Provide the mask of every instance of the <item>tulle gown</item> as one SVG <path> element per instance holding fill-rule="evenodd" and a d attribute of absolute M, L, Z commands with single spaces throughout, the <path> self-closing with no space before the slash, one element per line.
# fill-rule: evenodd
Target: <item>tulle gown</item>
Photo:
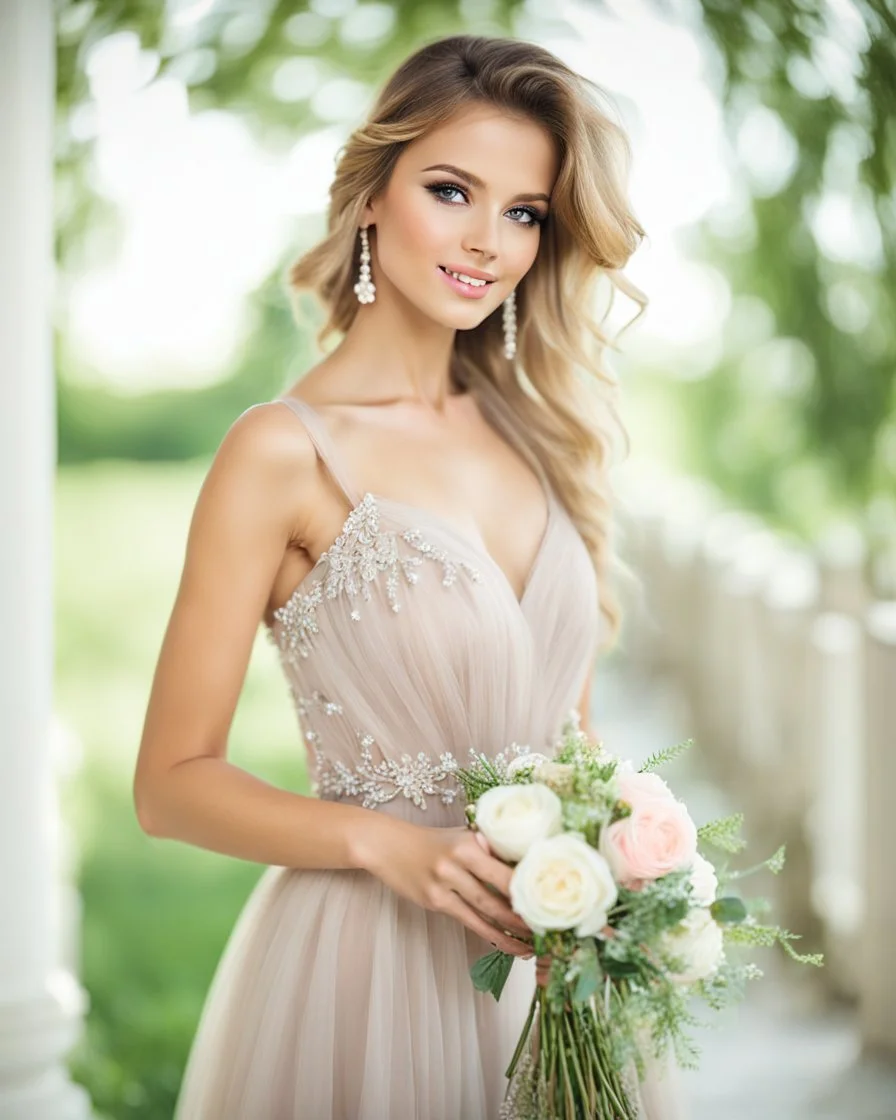
<path fill-rule="evenodd" d="M 469 761 L 470 747 L 492 755 L 520 744 L 542 751 L 553 742 L 581 694 L 596 645 L 599 597 L 588 550 L 495 392 L 476 398 L 483 413 L 538 473 L 548 506 L 545 530 L 520 599 L 484 545 L 434 513 L 378 494 L 357 493 L 346 476 L 321 414 L 292 397 L 276 398 L 304 425 L 350 508 L 341 533 L 277 612 L 268 634 L 276 647 L 295 704 L 315 793 L 430 826 L 463 825 L 463 802 L 452 769 Z M 453 919 L 416 907 L 361 870 L 310 871 L 276 866 L 264 871 L 233 929 L 208 994 L 181 1087 L 174 1120 L 497 1120 L 506 1084 L 504 1075 L 535 988 L 535 961 L 516 960 L 500 1002 L 473 989 L 468 967 L 491 946 Z M 645 1085 L 645 1120 L 670 1120 L 681 1115 L 672 1085 Z"/>

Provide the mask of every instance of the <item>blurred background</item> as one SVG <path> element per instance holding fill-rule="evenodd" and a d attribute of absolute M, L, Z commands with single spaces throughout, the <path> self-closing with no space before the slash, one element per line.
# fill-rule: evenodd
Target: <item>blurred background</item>
<path fill-rule="evenodd" d="M 593 681 L 592 723 L 612 749 L 638 757 L 691 735 L 696 745 L 668 774 L 699 817 L 744 810 L 755 863 L 786 842 L 786 871 L 754 880 L 807 950 L 828 954 L 820 973 L 760 950 L 765 977 L 718 1031 L 701 1031 L 704 1065 L 686 1078 L 695 1120 L 881 1120 L 896 1117 L 895 815 L 888 806 L 896 776 L 896 18 L 891 0 L 308 0 L 0 0 L 0 326 L 2 588 L 2 853 L 4 941 L 0 972 L 0 1116 L 23 1120 L 91 1115 L 118 1120 L 169 1119 L 204 995 L 235 919 L 262 868 L 143 835 L 134 816 L 130 784 L 154 665 L 179 578 L 189 518 L 204 474 L 226 429 L 246 407 L 274 396 L 317 360 L 313 338 L 295 327 L 281 277 L 287 264 L 320 236 L 336 153 L 393 67 L 426 40 L 456 32 L 519 36 L 542 44 L 612 94 L 633 146 L 632 203 L 649 236 L 627 269 L 651 305 L 608 360 L 621 380 L 633 451 L 619 473 L 624 553 L 643 590 L 629 598 L 623 639 Z M 307 791 L 300 736 L 273 649 L 260 632 L 229 743 L 233 762 L 291 790 Z M 52 337 L 44 312 L 54 261 Z"/>

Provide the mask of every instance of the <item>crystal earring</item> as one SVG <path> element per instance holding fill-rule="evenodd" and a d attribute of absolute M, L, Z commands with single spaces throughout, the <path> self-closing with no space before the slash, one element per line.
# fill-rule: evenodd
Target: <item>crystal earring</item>
<path fill-rule="evenodd" d="M 359 278 L 353 289 L 360 304 L 368 304 L 374 302 L 376 288 L 371 279 L 370 256 L 367 228 L 360 228 L 361 249 Z"/>
<path fill-rule="evenodd" d="M 504 355 L 511 361 L 516 355 L 516 335 L 517 331 L 516 314 L 516 292 L 514 288 L 503 303 Z"/>

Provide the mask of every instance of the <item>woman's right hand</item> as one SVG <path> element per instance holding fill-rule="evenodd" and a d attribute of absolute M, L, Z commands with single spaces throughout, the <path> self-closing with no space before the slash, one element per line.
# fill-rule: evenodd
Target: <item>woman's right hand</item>
<path fill-rule="evenodd" d="M 532 931 L 512 909 L 508 898 L 512 868 L 492 854 L 484 837 L 465 827 L 439 827 L 419 826 L 382 815 L 372 830 L 361 865 L 395 892 L 426 909 L 451 916 L 495 947 L 513 955 L 527 958 L 533 956 Z"/>

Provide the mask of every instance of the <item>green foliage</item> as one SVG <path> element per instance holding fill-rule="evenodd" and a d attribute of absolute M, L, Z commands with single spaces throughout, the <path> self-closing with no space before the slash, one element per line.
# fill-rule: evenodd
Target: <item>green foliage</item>
<path fill-rule="evenodd" d="M 719 1011 L 743 999 L 748 980 L 761 978 L 762 972 L 755 964 L 736 961 L 726 954 L 719 968 L 712 975 L 697 982 L 695 989 L 712 1011 Z"/>
<path fill-rule="evenodd" d="M 685 917 L 692 905 L 686 887 L 690 879 L 690 870 L 670 872 L 658 880 L 646 883 L 638 892 L 620 887 L 617 905 L 611 913 L 611 919 L 616 927 L 616 936 L 604 944 L 604 955 L 610 959 L 621 959 L 638 953 L 638 947 L 657 938 L 660 933 L 675 926 Z"/>
<path fill-rule="evenodd" d="M 572 998 L 574 1002 L 584 1002 L 597 992 L 603 978 L 602 971 L 598 956 L 596 942 L 592 937 L 584 940 L 573 951 L 564 979 L 573 986 Z"/>
<path fill-rule="evenodd" d="M 694 740 L 690 738 L 677 744 L 651 754 L 638 770 L 642 773 L 651 772 L 673 761 L 693 746 Z"/>
<path fill-rule="evenodd" d="M 730 284 L 735 301 L 723 327 L 721 356 L 707 377 L 683 379 L 671 388 L 679 440 L 692 446 L 690 466 L 711 477 L 743 506 L 759 511 L 773 523 L 811 538 L 832 518 L 848 516 L 864 528 L 872 550 L 893 548 L 896 541 L 896 377 L 896 210 L 892 205 L 896 148 L 896 53 L 896 13 L 888 0 L 858 0 L 844 7 L 791 0 L 769 3 L 764 0 L 701 0 L 702 23 L 715 48 L 733 160 L 737 160 L 737 134 L 758 110 L 783 133 L 793 150 L 787 170 L 773 186 L 754 182 L 748 163 L 735 164 L 734 175 L 746 199 L 735 221 L 720 208 L 690 232 L 689 250 L 716 268 Z M 815 229 L 818 202 L 834 191 L 851 212 L 853 260 L 828 251 Z M 844 58 L 839 78 L 823 61 L 832 41 Z M 869 567 L 869 579 L 885 571 L 880 564 Z"/>
<path fill-rule="evenodd" d="M 479 797 L 488 790 L 507 783 L 503 768 L 499 769 L 494 760 L 483 754 L 477 752 L 469 767 L 465 768 L 458 767 L 454 775 L 463 789 L 465 798 L 469 807 L 474 806 Z"/>
<path fill-rule="evenodd" d="M 772 856 L 748 868 L 733 870 L 725 870 L 724 879 L 728 882 L 742 879 L 754 874 L 761 870 L 767 870 L 771 873 L 777 875 L 782 871 L 785 864 L 786 845 L 781 845 Z"/>
<path fill-rule="evenodd" d="M 744 921 L 747 916 L 747 909 L 742 899 L 732 896 L 716 898 L 710 907 L 710 912 L 714 920 L 721 924 L 735 924 Z"/>
<path fill-rule="evenodd" d="M 799 963 L 807 964 L 817 967 L 823 966 L 823 954 L 799 954 L 790 943 L 802 936 L 775 925 L 761 925 L 749 919 L 742 924 L 728 927 L 724 930 L 726 939 L 734 943 L 759 947 L 770 947 L 779 943 L 788 956 Z"/>
<path fill-rule="evenodd" d="M 724 851 L 734 853 L 738 852 L 746 846 L 746 842 L 739 834 L 743 825 L 744 817 L 743 813 L 736 813 L 724 818 L 709 822 L 698 829 L 698 841 Z"/>
<path fill-rule="evenodd" d="M 500 950 L 497 950 L 478 959 L 470 969 L 470 974 L 477 990 L 491 993 L 497 1001 L 499 999 L 510 973 L 514 959 L 513 955 L 504 952 Z"/>

